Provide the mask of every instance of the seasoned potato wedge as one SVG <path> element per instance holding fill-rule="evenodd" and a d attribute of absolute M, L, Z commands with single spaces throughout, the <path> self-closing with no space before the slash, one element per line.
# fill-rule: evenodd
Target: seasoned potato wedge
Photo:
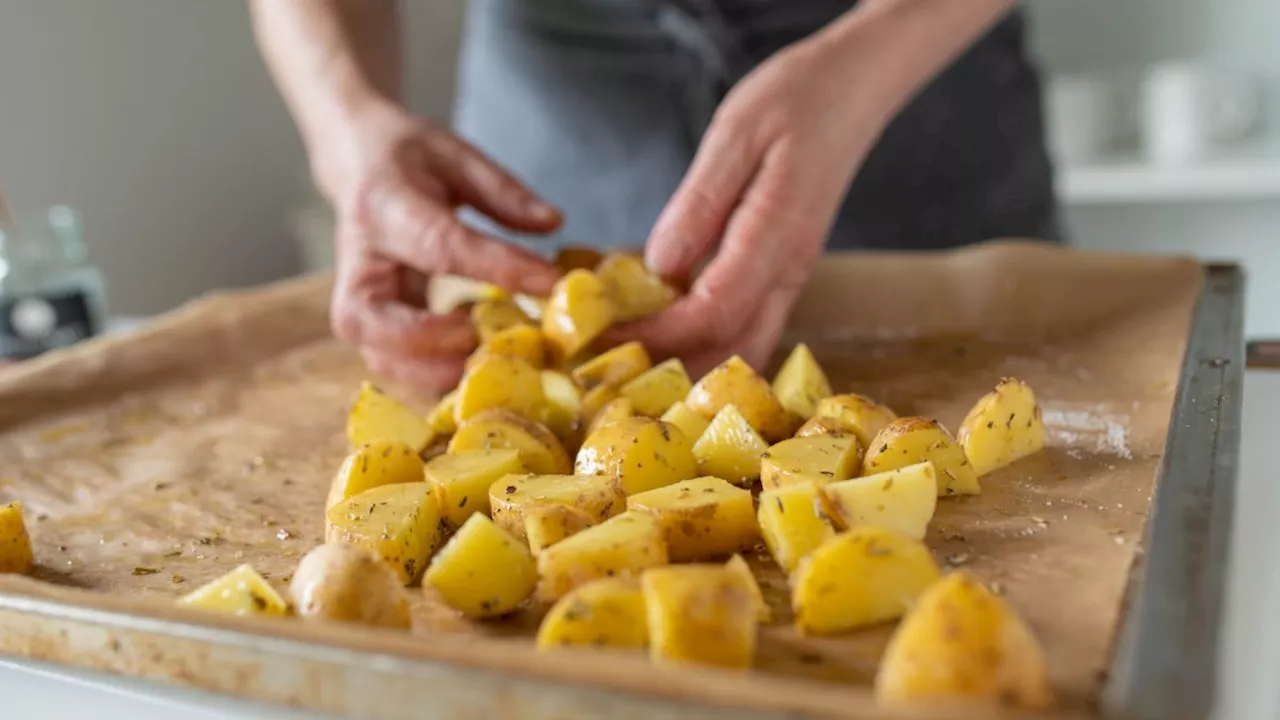
<path fill-rule="evenodd" d="M 976 473 L 980 477 L 1039 451 L 1045 446 L 1045 433 L 1040 407 L 1032 390 L 1025 382 L 1011 378 L 1004 378 L 993 391 L 980 399 L 974 406 L 961 424 L 957 438 Z"/>
<path fill-rule="evenodd" d="M 436 437 L 443 437 L 451 435 L 457 430 L 457 424 L 455 418 L 455 408 L 457 396 L 457 391 L 455 390 L 442 397 L 428 414 L 426 420 L 429 426 Z"/>
<path fill-rule="evenodd" d="M 792 351 L 779 370 L 773 382 L 772 389 L 784 408 L 805 419 L 815 416 L 818 401 L 833 394 L 829 381 L 807 345 L 800 343 Z"/>
<path fill-rule="evenodd" d="M 409 629 L 412 625 L 408 597 L 398 576 L 375 555 L 367 550 L 340 544 L 325 544 L 312 549 L 300 562 L 290 581 L 289 596 L 296 614 L 305 618 L 364 624 L 373 626 Z"/>
<path fill-rule="evenodd" d="M 778 565 L 789 574 L 793 573 L 803 558 L 834 536 L 834 532 L 826 518 L 819 490 L 813 484 L 795 484 L 760 493 L 757 520 L 765 543 Z"/>
<path fill-rule="evenodd" d="M 692 443 L 678 428 L 662 421 L 644 417 L 631 417 L 602 425 L 589 436 L 578 453 L 575 464 L 575 473 L 579 475 L 598 475 L 616 479 L 628 495 L 641 493 L 695 477 L 698 473 Z"/>
<path fill-rule="evenodd" d="M 567 646 L 583 646 L 633 648 L 645 648 L 649 642 L 644 598 L 638 578 L 623 578 L 605 578 L 584 584 L 563 597 L 552 607 L 541 623 L 537 637 L 537 648 L 544 650 Z"/>
<path fill-rule="evenodd" d="M 761 623 L 769 623 L 772 618 L 772 610 L 765 600 L 761 589 L 747 561 L 739 554 L 734 554 L 725 565 L 726 568 L 739 575 L 748 586 L 752 601 L 757 609 L 757 620 Z"/>
<path fill-rule="evenodd" d="M 581 394 L 577 386 L 569 376 L 558 371 L 544 370 L 541 374 L 543 393 L 545 400 L 540 419 L 561 441 L 564 446 L 576 448 L 581 441 L 582 423 L 582 403 Z"/>
<path fill-rule="evenodd" d="M 567 246 L 559 250 L 553 264 L 563 273 L 567 273 L 573 270 L 594 270 L 605 257 L 598 249 L 590 247 Z"/>
<path fill-rule="evenodd" d="M 1054 703 L 1044 653 L 1030 630 L 1005 602 L 964 571 L 953 572 L 929 587 L 894 633 L 883 656 L 875 684 L 876 699 L 882 704 L 890 706 L 961 700 L 983 700 L 1002 705 L 1012 703 L 1030 708 L 1045 708 Z"/>
<path fill-rule="evenodd" d="M 471 322 L 482 342 L 502 331 L 517 325 L 533 325 L 532 320 L 511 299 L 494 299 L 477 301 L 472 307 L 470 315 Z"/>
<path fill-rule="evenodd" d="M 875 436 L 864 457 L 861 474 L 865 476 L 905 467 L 926 461 L 933 464 L 938 479 L 937 496 L 980 494 L 980 487 L 973 466 L 947 430 L 934 420 L 917 417 L 895 419 Z"/>
<path fill-rule="evenodd" d="M 610 403 L 619 398 L 617 389 L 608 385 L 599 385 L 594 388 L 583 393 L 581 403 L 581 415 L 583 423 L 589 428 L 602 410 Z M 626 406 L 630 407 L 629 399 Z M 588 428 L 587 435 L 591 432 Z M 628 416 L 630 416 L 630 410 L 628 410 Z"/>
<path fill-rule="evenodd" d="M 718 477 L 740 485 L 750 485 L 761 473 L 761 456 L 768 448 L 766 442 L 751 426 L 734 405 L 726 405 L 715 417 L 694 445 L 693 450 L 699 474 Z"/>
<path fill-rule="evenodd" d="M 546 403 L 540 371 L 521 359 L 497 355 L 489 355 L 484 357 L 467 371 L 457 389 L 455 404 L 455 420 L 460 425 L 479 413 L 487 410 L 504 409 L 533 420 L 540 420 Z"/>
<path fill-rule="evenodd" d="M 549 505 L 563 505 L 576 508 L 586 514 L 593 523 L 599 523 L 625 510 L 626 495 L 616 478 L 600 476 L 550 475 L 512 475 L 500 479 L 492 485 L 489 492 L 492 517 L 497 524 L 518 538 L 526 539 L 525 512 L 528 508 Z"/>
<path fill-rule="evenodd" d="M 662 525 L 670 559 L 673 563 L 727 556 L 753 547 L 760 540 L 751 492 L 715 477 L 701 477 L 680 482 L 630 496 L 627 501 L 627 510 L 648 513 L 657 518 Z"/>
<path fill-rule="evenodd" d="M 594 270 L 617 307 L 616 321 L 625 322 L 654 314 L 670 305 L 677 296 L 676 291 L 646 269 L 641 259 L 631 255 L 612 253 L 605 256 Z"/>
<path fill-rule="evenodd" d="M 471 368 L 488 356 L 496 355 L 521 359 L 535 368 L 542 369 L 546 364 L 546 345 L 540 329 L 531 325 L 515 325 L 494 333 L 484 340 L 473 354 L 467 359 L 467 367 Z"/>
<path fill-rule="evenodd" d="M 844 431 L 856 435 L 863 448 L 868 448 L 872 439 L 886 426 L 898 417 L 891 409 L 865 396 L 857 394 L 844 394 L 821 399 L 818 403 L 816 411 L 818 417 L 832 417 Z"/>
<path fill-rule="evenodd" d="M 536 555 L 558 542 L 596 524 L 596 520 L 580 509 L 566 505 L 552 504 L 550 505 L 534 505 L 523 509 L 525 533 L 531 551 Z"/>
<path fill-rule="evenodd" d="M 248 564 L 243 564 L 178 599 L 180 605 L 203 610 L 241 616 L 253 615 L 283 616 L 289 614 L 289 606 L 279 593 Z"/>
<path fill-rule="evenodd" d="M 635 577 L 646 569 L 667 564 L 668 557 L 661 527 L 656 518 L 643 513 L 625 512 L 600 524 L 586 529 L 542 551 L 538 556 L 538 580 L 537 599 L 546 602 L 557 601 L 576 588 L 591 581 L 607 577 Z"/>
<path fill-rule="evenodd" d="M 499 617 L 513 611 L 533 593 L 537 580 L 536 565 L 526 545 L 481 514 L 471 516 L 435 557 L 425 575 L 424 582 L 434 588 L 448 606 L 468 617 L 478 619 Z"/>
<path fill-rule="evenodd" d="M 705 418 L 711 419 L 728 405 L 735 405 L 742 416 L 768 442 L 777 442 L 791 436 L 803 420 L 783 407 L 767 381 L 763 379 L 740 357 L 735 355 L 708 373 L 693 386 L 684 402 Z"/>
<path fill-rule="evenodd" d="M 634 417 L 633 405 L 631 399 L 624 397 L 617 397 L 608 402 L 595 413 L 588 425 L 586 435 L 588 439 L 596 435 L 600 430 L 606 426 Z M 581 446 L 578 452 L 581 453 Z"/>
<path fill-rule="evenodd" d="M 542 321 L 542 330 L 555 357 L 561 361 L 572 357 L 585 348 L 614 321 L 617 309 L 602 282 L 588 270 L 572 270 L 557 282 L 548 303 Z"/>
<path fill-rule="evenodd" d="M 771 446 L 761 456 L 761 478 L 763 490 L 772 490 L 786 485 L 808 483 L 818 487 L 832 482 L 849 478 L 856 474 L 859 468 L 860 450 L 856 437 L 849 435 L 821 435 L 816 436 L 791 438 Z"/>
<path fill-rule="evenodd" d="M 656 664 L 700 663 L 735 668 L 747 668 L 751 666 L 755 650 L 759 611 L 747 582 L 741 574 L 723 565 L 684 565 L 657 568 L 646 571 L 641 578 L 650 638 L 650 658 Z"/>
<path fill-rule="evenodd" d="M 709 421 L 693 410 L 682 401 L 674 404 L 661 416 L 661 420 L 678 427 L 691 442 L 696 442 L 702 435 L 709 425 Z"/>
<path fill-rule="evenodd" d="M 688 394 L 691 388 L 691 383 L 683 365 L 679 359 L 672 358 L 655 366 L 619 388 L 620 395 L 631 399 L 635 413 L 655 418 L 659 417 L 677 402 L 682 401 Z"/>
<path fill-rule="evenodd" d="M 0 573 L 28 574 L 33 566 L 33 553 L 30 538 L 24 522 L 21 502 L 15 501 L 0 506 Z"/>
<path fill-rule="evenodd" d="M 845 528 L 872 526 L 891 529 L 918 540 L 924 539 L 928 525 L 935 511 L 937 499 L 937 477 L 932 463 L 927 461 L 894 470 L 826 485 L 821 491 L 836 521 Z"/>
<path fill-rule="evenodd" d="M 796 432 L 795 437 L 809 437 L 825 435 L 852 435 L 858 437 L 848 430 L 837 418 L 816 415 L 804 423 Z"/>
<path fill-rule="evenodd" d="M 348 456 L 332 481 L 326 504 L 326 508 L 349 497 L 382 485 L 422 481 L 424 464 L 418 452 L 404 443 L 384 440 L 365 445 Z"/>
<path fill-rule="evenodd" d="M 347 425 L 347 435 L 350 445 L 356 448 L 382 440 L 398 441 L 420 452 L 431 443 L 434 433 L 428 422 L 397 400 L 387 395 L 371 383 L 365 382 L 349 414 Z"/>
<path fill-rule="evenodd" d="M 928 549 L 923 543 L 891 530 L 865 526 L 834 536 L 803 559 L 792 578 L 792 602 L 798 630 L 804 634 L 831 634 L 900 618 L 924 590 L 941 575 Z"/>
<path fill-rule="evenodd" d="M 561 474 L 571 472 L 572 464 L 568 455 L 557 437 L 543 425 L 506 410 L 486 410 L 473 417 L 460 427 L 448 443 L 448 453 L 455 453 L 468 450 L 486 450 L 509 448 L 519 451 L 521 462 L 529 472 L 540 474 Z"/>
<path fill-rule="evenodd" d="M 489 489 L 498 480 L 507 476 L 526 473 L 518 449 L 500 448 L 490 450 L 466 450 L 439 456 L 427 463 L 423 475 L 431 487 L 446 525 L 451 530 L 457 530 L 473 513 L 490 514 Z"/>
<path fill-rule="evenodd" d="M 639 342 L 629 342 L 613 348 L 578 366 L 571 373 L 573 380 L 585 390 L 589 391 L 602 385 L 618 388 L 653 367 L 650 356 Z"/>
<path fill-rule="evenodd" d="M 421 576 L 429 559 L 443 540 L 444 523 L 431 486 L 424 482 L 389 485 L 374 488 L 349 498 L 330 507 L 326 513 L 326 542 L 353 545 L 373 552 L 395 571 L 403 584 L 412 584 Z"/>

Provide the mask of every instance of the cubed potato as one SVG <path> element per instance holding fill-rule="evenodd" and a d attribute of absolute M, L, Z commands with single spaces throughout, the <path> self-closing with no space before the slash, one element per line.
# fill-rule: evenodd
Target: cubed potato
<path fill-rule="evenodd" d="M 960 426 L 957 439 L 979 477 L 1040 451 L 1045 445 L 1045 432 L 1040 409 L 1033 391 L 1025 382 L 1012 378 L 1004 378 L 993 391 L 980 399 L 973 407 Z"/>
<path fill-rule="evenodd" d="M 585 441 L 576 458 L 575 471 L 577 475 L 600 475 L 616 479 L 628 495 L 641 493 L 698 476 L 692 442 L 675 426 L 648 417 L 631 417 L 607 424 L 595 430 Z"/>
<path fill-rule="evenodd" d="M 947 430 L 934 420 L 918 417 L 895 419 L 875 436 L 864 457 L 861 475 L 866 476 L 901 468 L 927 461 L 933 464 L 938 479 L 937 496 L 976 495 L 981 493 L 977 475 L 964 452 Z"/>
<path fill-rule="evenodd" d="M 835 536 L 813 551 L 802 560 L 792 578 L 792 602 L 798 630 L 803 634 L 832 634 L 897 619 L 913 604 L 922 592 L 940 576 L 939 569 L 925 544 L 894 531 L 872 527 L 861 527 Z"/>
<path fill-rule="evenodd" d="M 806 344 L 800 342 L 792 351 L 779 370 L 773 382 L 772 389 L 784 408 L 803 418 L 811 418 L 816 414 L 818 401 L 833 394 L 829 380 Z"/>
<path fill-rule="evenodd" d="M 436 437 L 447 437 L 457 431 L 457 424 L 455 418 L 455 410 L 457 395 L 456 389 L 442 397 L 428 414 L 426 420 Z"/>
<path fill-rule="evenodd" d="M 536 596 L 543 602 L 555 602 L 576 588 L 594 580 L 609 577 L 635 577 L 646 569 L 667 564 L 668 556 L 661 526 L 656 518 L 644 513 L 625 512 L 600 524 L 586 529 L 542 551 L 538 556 L 539 581 Z"/>
<path fill-rule="evenodd" d="M 875 684 L 876 699 L 884 706 L 900 706 L 961 701 L 985 701 L 1003 706 L 1011 704 L 1041 710 L 1054 704 L 1044 652 L 1030 630 L 1003 600 L 970 575 L 958 570 L 930 586 L 895 631 L 884 653 Z"/>
<path fill-rule="evenodd" d="M 593 523 L 599 523 L 625 510 L 626 495 L 616 478 L 600 476 L 550 475 L 512 475 L 500 479 L 492 485 L 489 492 L 492 517 L 499 526 L 521 539 L 526 539 L 525 511 L 531 507 L 550 505 L 563 505 L 576 508 L 588 515 Z"/>
<path fill-rule="evenodd" d="M 476 302 L 472 307 L 470 315 L 471 322 L 482 342 L 511 327 L 519 325 L 532 325 L 534 321 L 510 299 L 495 299 Z"/>
<path fill-rule="evenodd" d="M 444 523 L 431 486 L 425 482 L 390 485 L 374 488 L 349 498 L 330 507 L 326 513 L 326 542 L 348 544 L 368 550 L 380 556 L 385 563 L 395 571 L 403 584 L 408 585 L 419 579 L 429 560 L 444 539 Z"/>
<path fill-rule="evenodd" d="M 583 425 L 589 428 L 602 410 L 619 397 L 617 389 L 608 385 L 600 385 L 582 394 L 581 415 Z M 630 408 L 630 403 L 628 399 L 626 407 Z M 590 435 L 589 429 L 586 435 Z"/>
<path fill-rule="evenodd" d="M 763 489 L 770 490 L 792 484 L 811 484 L 818 487 L 854 476 L 859 469 L 860 451 L 856 437 L 849 435 L 820 435 L 815 436 L 791 438 L 769 447 L 761 456 L 761 479 Z"/>
<path fill-rule="evenodd" d="M 517 358 L 538 369 L 545 368 L 547 360 L 546 344 L 540 329 L 531 325 L 518 324 L 494 333 L 484 340 L 467 361 L 468 369 L 473 367 L 485 358 L 494 355 Z"/>
<path fill-rule="evenodd" d="M 558 438 L 546 426 L 506 410 L 482 411 L 462 425 L 450 440 L 447 451 L 451 454 L 469 450 L 489 450 L 505 448 L 516 449 L 519 453 L 521 462 L 527 471 L 538 474 L 563 474 L 572 471 L 572 462 Z"/>
<path fill-rule="evenodd" d="M 772 610 L 765 600 L 763 593 L 747 561 L 739 554 L 734 554 L 725 565 L 727 569 L 739 575 L 747 585 L 753 603 L 757 609 L 757 620 L 761 623 L 769 623 L 772 619 Z"/>
<path fill-rule="evenodd" d="M 816 409 L 817 417 L 829 417 L 845 432 L 854 434 L 863 448 L 869 448 L 871 439 L 898 416 L 890 409 L 865 396 L 857 394 L 844 394 L 820 399 Z"/>
<path fill-rule="evenodd" d="M 580 646 L 630 648 L 645 648 L 648 643 L 647 621 L 644 598 L 638 578 L 605 578 L 584 584 L 563 597 L 555 604 L 542 621 L 537 637 L 537 646 L 541 651 L 559 647 Z"/>
<path fill-rule="evenodd" d="M 563 273 L 567 273 L 573 270 L 594 270 L 604 258 L 603 254 L 595 248 L 582 246 L 566 246 L 559 250 L 554 261 L 555 266 Z"/>
<path fill-rule="evenodd" d="M 603 427 L 634 417 L 633 405 L 631 399 L 624 397 L 617 397 L 607 403 L 596 412 L 588 425 L 586 435 L 588 439 L 595 435 Z"/>
<path fill-rule="evenodd" d="M 32 545 L 24 521 L 21 502 L 14 501 L 0 506 L 0 573 L 8 573 L 27 574 L 31 572 L 34 563 Z"/>
<path fill-rule="evenodd" d="M 740 574 L 722 565 L 685 565 L 656 568 L 645 572 L 641 579 L 650 638 L 650 657 L 654 663 L 662 665 L 696 663 L 735 668 L 750 668 L 754 656 L 758 626 L 758 609 L 747 583 Z"/>
<path fill-rule="evenodd" d="M 919 540 L 924 539 L 928 525 L 935 511 L 937 499 L 937 485 L 936 472 L 931 462 L 925 462 L 873 475 L 832 483 L 821 489 L 836 522 L 845 528 L 871 526 L 887 528 Z"/>
<path fill-rule="evenodd" d="M 211 581 L 179 599 L 178 604 L 191 608 L 240 616 L 251 615 L 283 616 L 289 614 L 289 606 L 279 593 L 248 564 L 242 564 L 231 571 Z"/>
<path fill-rule="evenodd" d="M 533 593 L 537 580 L 537 571 L 533 556 L 523 543 L 481 513 L 470 517 L 434 558 L 424 578 L 424 583 L 435 589 L 446 605 L 468 617 L 475 619 L 497 618 L 513 611 Z"/>
<path fill-rule="evenodd" d="M 523 509 L 525 533 L 531 551 L 536 555 L 560 541 L 594 525 L 597 521 L 585 512 L 577 508 L 564 505 L 552 504 L 528 506 Z"/>
<path fill-rule="evenodd" d="M 572 270 L 557 282 L 548 303 L 542 321 L 542 330 L 554 357 L 562 361 L 572 357 L 585 348 L 614 321 L 617 309 L 602 282 L 591 272 L 584 270 Z"/>
<path fill-rule="evenodd" d="M 749 485 L 761 475 L 761 455 L 768 450 L 768 445 L 733 405 L 726 405 L 715 417 L 694 445 L 693 450 L 699 474 L 718 477 L 740 485 Z"/>
<path fill-rule="evenodd" d="M 795 437 L 808 437 L 828 435 L 853 435 L 856 440 L 856 435 L 850 432 L 835 418 L 816 415 L 807 421 L 797 430 Z"/>
<path fill-rule="evenodd" d="M 582 402 L 581 393 L 574 381 L 567 375 L 558 371 L 544 370 L 541 375 L 544 396 L 546 401 L 542 411 L 540 420 L 558 437 L 566 448 L 572 447 L 576 450 L 582 439 Z"/>
<path fill-rule="evenodd" d="M 765 543 L 778 565 L 788 574 L 793 573 L 802 559 L 834 536 L 834 530 L 828 522 L 820 493 L 813 484 L 796 484 L 761 493 L 757 515 L 758 524 Z"/>
<path fill-rule="evenodd" d="M 348 456 L 332 481 L 325 508 L 352 496 L 373 488 L 385 485 L 410 482 L 419 482 L 423 480 L 423 462 L 418 451 L 401 442 L 384 440 L 365 445 Z"/>
<path fill-rule="evenodd" d="M 651 368 L 652 364 L 649 354 L 639 342 L 629 342 L 613 348 L 578 366 L 571 373 L 574 381 L 585 390 L 589 391 L 600 386 L 620 387 Z"/>
<path fill-rule="evenodd" d="M 496 409 L 504 409 L 531 420 L 540 420 L 546 403 L 540 371 L 521 359 L 496 355 L 489 355 L 484 357 L 466 372 L 457 390 L 455 405 L 455 421 L 460 425 L 481 412 Z"/>
<path fill-rule="evenodd" d="M 803 419 L 784 408 L 774 393 L 769 383 L 762 378 L 740 357 L 735 355 L 708 373 L 692 387 L 684 402 L 705 418 L 712 419 L 726 406 L 733 405 L 759 435 L 769 442 L 777 442 L 791 436 Z"/>
<path fill-rule="evenodd" d="M 518 475 L 526 472 L 517 450 L 508 447 L 489 450 L 468 450 L 439 456 L 427 463 L 423 474 L 427 483 L 431 486 L 446 525 L 451 530 L 457 530 L 473 513 L 490 514 L 489 490 L 491 486 L 500 479 L 510 475 Z"/>
<path fill-rule="evenodd" d="M 616 322 L 624 322 L 652 315 L 668 307 L 677 297 L 676 290 L 648 271 L 640 258 L 624 254 L 612 253 L 605 256 L 594 270 L 618 308 Z"/>
<path fill-rule="evenodd" d="M 389 396 L 372 384 L 365 382 L 348 416 L 347 434 L 350 445 L 354 448 L 385 440 L 401 442 L 419 452 L 426 448 L 434 438 L 434 432 L 424 417 L 419 416 L 399 401 Z"/>
<path fill-rule="evenodd" d="M 395 572 L 385 565 L 378 556 L 362 548 L 338 544 L 325 544 L 312 549 L 300 562 L 290 581 L 289 596 L 296 614 L 303 618 L 363 624 L 372 626 L 408 629 L 412 626 L 408 596 Z"/>
<path fill-rule="evenodd" d="M 679 359 L 673 358 L 659 364 L 622 386 L 619 390 L 620 395 L 631 399 L 636 414 L 658 418 L 677 402 L 681 402 L 688 394 L 691 388 L 691 383 L 683 365 Z"/>
<path fill-rule="evenodd" d="M 715 477 L 700 477 L 630 496 L 627 501 L 628 510 L 651 514 L 661 522 L 669 556 L 673 563 L 722 557 L 754 547 L 760 541 L 751 492 Z"/>
<path fill-rule="evenodd" d="M 709 421 L 693 410 L 685 402 L 681 401 L 674 404 L 661 416 L 662 420 L 678 427 L 691 442 L 696 442 L 702 435 L 709 425 Z"/>

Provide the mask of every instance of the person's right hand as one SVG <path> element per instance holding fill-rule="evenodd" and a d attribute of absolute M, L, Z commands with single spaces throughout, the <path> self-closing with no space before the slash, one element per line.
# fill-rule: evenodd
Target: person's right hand
<path fill-rule="evenodd" d="M 458 275 L 489 282 L 512 291 L 546 296 L 557 277 L 556 269 L 537 256 L 469 228 L 455 216 L 459 206 L 470 206 L 512 230 L 547 233 L 560 225 L 560 214 L 471 146 L 434 123 L 413 117 L 394 105 L 379 102 L 326 137 L 312 152 L 313 172 L 320 187 L 337 211 L 336 248 L 336 280 L 331 309 L 332 328 L 338 337 L 357 346 L 372 372 L 432 392 L 454 387 L 461 375 L 465 356 L 477 342 L 467 317 L 463 313 L 433 314 L 426 309 L 422 278 L 440 274 Z"/>

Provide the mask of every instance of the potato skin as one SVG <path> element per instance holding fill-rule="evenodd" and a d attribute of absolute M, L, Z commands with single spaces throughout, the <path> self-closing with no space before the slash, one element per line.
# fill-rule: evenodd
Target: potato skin
<path fill-rule="evenodd" d="M 902 468 L 926 461 L 932 462 L 937 473 L 939 497 L 955 495 L 976 495 L 981 492 L 976 472 L 961 448 L 947 430 L 935 420 L 919 417 L 906 417 L 894 420 L 877 434 L 868 448 L 863 461 L 861 475 L 866 476 Z"/>
<path fill-rule="evenodd" d="M 337 544 L 326 544 L 314 548 L 302 559 L 294 573 L 289 586 L 289 597 L 297 615 L 306 618 L 365 624 L 373 626 L 408 629 L 412 626 L 408 598 L 396 574 L 371 552 L 356 547 Z"/>
<path fill-rule="evenodd" d="M 851 393 L 824 398 L 818 401 L 816 408 L 816 417 L 832 417 L 836 425 L 844 431 L 856 435 L 861 445 L 866 448 L 877 433 L 898 417 L 890 408 L 889 408 L 864 395 Z"/>
<path fill-rule="evenodd" d="M 512 475 L 500 479 L 490 486 L 489 499 L 492 517 L 496 524 L 517 538 L 526 539 L 527 530 L 525 512 L 530 508 L 548 505 L 567 505 L 585 513 L 592 523 L 600 523 L 625 510 L 626 495 L 616 478 L 601 476 L 547 475 Z"/>
<path fill-rule="evenodd" d="M 682 562 L 727 556 L 754 547 L 760 539 L 750 490 L 737 487 L 718 477 L 703 477 L 684 481 L 630 496 L 627 501 L 628 510 L 648 513 L 658 519 L 663 529 L 671 562 Z"/>
<path fill-rule="evenodd" d="M 692 387 L 685 402 L 706 419 L 711 420 L 727 405 L 734 405 L 751 426 L 769 443 L 776 443 L 791 436 L 804 419 L 785 409 L 774 393 L 769 383 L 762 378 L 741 358 L 735 355 L 709 372 Z"/>
<path fill-rule="evenodd" d="M 617 479 L 628 495 L 644 492 L 697 476 L 697 464 L 693 452 L 693 443 L 676 427 L 662 421 L 645 417 L 631 417 L 601 426 L 590 435 L 579 451 L 575 463 L 575 473 L 579 475 L 601 475 Z"/>
<path fill-rule="evenodd" d="M 547 304 L 541 326 L 554 360 L 562 362 L 571 358 L 589 346 L 591 342 L 613 322 L 616 316 L 617 308 L 600 279 L 587 270 L 571 270 L 558 281 Z"/>
<path fill-rule="evenodd" d="M 617 388 L 636 378 L 652 367 L 652 362 L 648 353 L 640 343 L 632 341 L 615 347 L 577 366 L 571 373 L 572 379 L 585 391 L 590 391 L 602 385 Z"/>
<path fill-rule="evenodd" d="M 8 573 L 29 574 L 34 564 L 32 546 L 23 518 L 21 501 L 14 501 L 5 505 L 0 505 L 0 573 Z"/>
<path fill-rule="evenodd" d="M 458 428 L 448 444 L 448 452 L 452 453 L 464 450 L 487 450 L 501 448 L 510 448 L 518 450 L 521 462 L 529 472 L 540 474 L 565 474 L 571 471 L 572 463 L 559 439 L 546 426 L 507 410 L 494 409 L 480 412 Z"/>

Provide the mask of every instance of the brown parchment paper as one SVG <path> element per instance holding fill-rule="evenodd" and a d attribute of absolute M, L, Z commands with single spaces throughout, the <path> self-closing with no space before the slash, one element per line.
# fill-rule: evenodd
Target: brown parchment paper
<path fill-rule="evenodd" d="M 824 258 L 793 317 L 783 349 L 798 341 L 810 343 L 838 390 L 868 393 L 904 414 L 932 415 L 954 430 L 972 403 L 1005 375 L 1031 382 L 1041 399 L 1050 442 L 1045 452 L 984 478 L 981 497 L 941 500 L 927 541 L 942 564 L 969 569 L 1005 595 L 1042 639 L 1063 710 L 1088 711 L 1100 687 L 1161 455 L 1192 307 L 1201 287 L 1202 271 L 1193 260 L 1090 254 L 1029 243 L 999 242 L 946 254 L 840 254 Z M 87 344 L 0 374 L 0 501 L 19 498 L 27 508 L 41 580 L 114 596 L 113 605 L 145 613 L 242 562 L 250 562 L 283 589 L 300 555 L 322 541 L 322 506 L 329 481 L 345 453 L 344 414 L 366 372 L 354 352 L 328 338 L 328 279 L 308 278 L 266 288 L 205 298 L 131 335 Z M 762 552 L 752 559 L 777 620 L 762 629 L 756 671 L 746 676 L 689 669 L 677 681 L 635 656 L 601 661 L 591 653 L 552 659 L 536 655 L 530 641 L 539 617 L 533 609 L 496 624 L 467 623 L 416 590 L 416 633 L 426 656 L 547 673 L 652 692 L 712 696 L 716 702 L 749 704 L 772 693 L 813 687 L 809 706 L 841 716 L 870 710 L 869 686 L 891 627 L 828 638 L 800 638 L 791 627 L 784 579 Z M 0 577 L 0 593 L 31 592 L 31 585 Z M 320 638 L 325 629 L 312 625 L 289 633 Z M 380 648 L 377 632 L 361 641 Z"/>

